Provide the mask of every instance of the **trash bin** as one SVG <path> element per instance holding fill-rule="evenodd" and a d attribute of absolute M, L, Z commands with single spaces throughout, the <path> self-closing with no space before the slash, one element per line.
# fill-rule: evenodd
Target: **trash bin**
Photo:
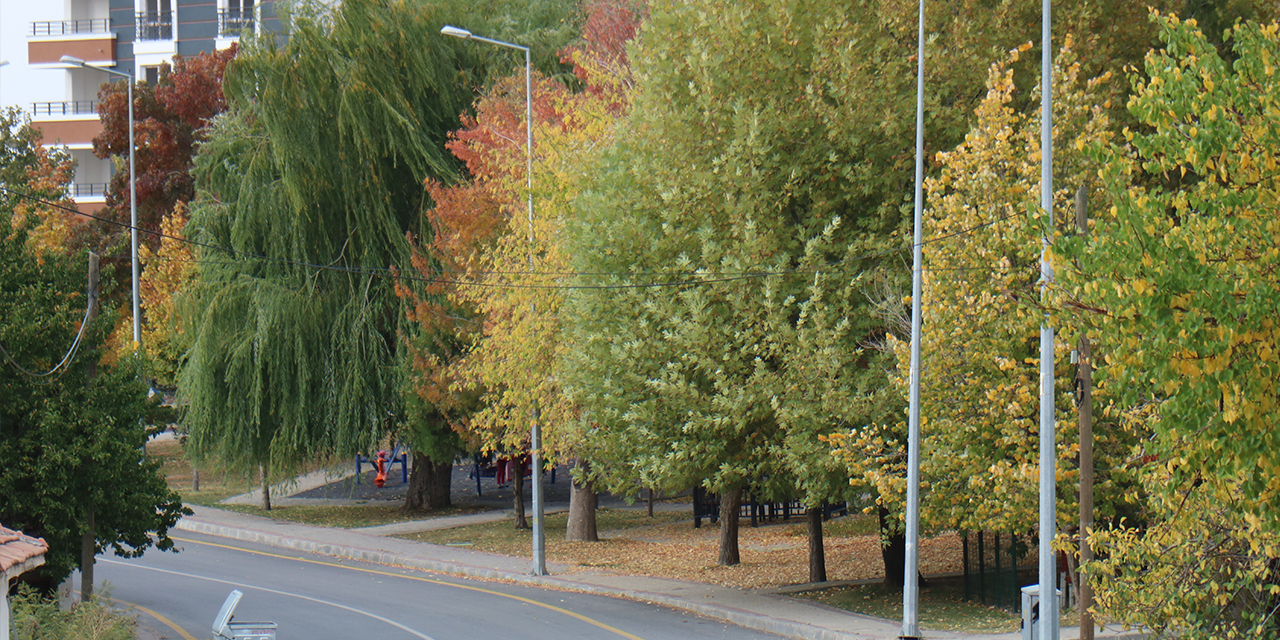
<path fill-rule="evenodd" d="M 244 594 L 238 590 L 232 590 L 225 601 L 213 624 L 214 637 L 230 640 L 275 640 L 277 623 L 269 622 L 238 622 L 232 621 L 235 609 Z"/>
<path fill-rule="evenodd" d="M 1039 626 L 1040 584 L 1026 586 L 1021 588 L 1022 640 L 1039 640 Z M 1061 592 L 1055 589 L 1055 594 L 1060 598 Z"/>

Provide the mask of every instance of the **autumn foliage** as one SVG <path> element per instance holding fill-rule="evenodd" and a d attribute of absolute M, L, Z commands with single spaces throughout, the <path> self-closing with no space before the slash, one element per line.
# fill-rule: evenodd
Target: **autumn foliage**
<path fill-rule="evenodd" d="M 134 123 L 137 146 L 135 157 L 137 180 L 136 191 L 139 227 L 144 232 L 139 239 L 154 248 L 158 245 L 161 220 L 179 202 L 188 202 L 195 196 L 195 184 L 190 172 L 203 129 L 212 117 L 225 110 L 222 81 L 227 65 L 236 55 L 237 47 L 233 45 L 227 49 L 186 58 L 176 57 L 172 66 L 162 65 L 158 82 L 154 87 L 140 82 L 134 86 Z M 94 153 L 102 158 L 116 157 L 126 164 L 129 154 L 127 93 L 122 83 L 106 83 L 99 92 L 99 112 L 104 130 L 94 141 Z M 129 173 L 124 163 L 124 170 L 115 172 L 108 191 L 106 217 L 118 223 L 127 223 L 130 219 Z"/>

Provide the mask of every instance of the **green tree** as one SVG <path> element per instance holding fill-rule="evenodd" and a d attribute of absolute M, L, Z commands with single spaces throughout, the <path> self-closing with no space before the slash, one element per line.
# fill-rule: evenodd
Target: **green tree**
<path fill-rule="evenodd" d="M 9 202 L 0 211 L 0 287 L 0 380 L 0 494 L 0 523 L 46 539 L 51 546 L 42 572 L 54 584 L 79 565 L 82 535 L 91 532 L 95 553 L 110 548 L 118 555 L 137 556 L 153 545 L 163 550 L 174 547 L 168 531 L 186 510 L 159 472 L 160 463 L 142 453 L 149 431 L 141 425 L 154 407 L 146 398 L 146 387 L 138 380 L 139 362 L 132 361 L 113 368 L 96 366 L 114 314 L 108 311 L 86 325 L 89 302 L 85 284 L 84 255 L 70 256 L 63 252 L 43 251 L 28 241 L 27 231 L 40 225 L 38 215 L 19 216 Z M 40 172 L 39 156 L 20 146 L 36 144 L 36 139 L 20 131 L 8 139 L 21 141 L 16 154 L 7 154 L 0 171 L 15 176 L 13 158 L 32 174 Z M 8 118 L 2 126 L 12 134 L 23 125 Z M 27 194 L 25 181 L 5 187 Z"/>
<path fill-rule="evenodd" d="M 1118 398 L 1126 419 L 1152 433 L 1130 452 L 1150 497 L 1139 519 L 1103 528 L 1092 538 L 1108 553 L 1089 570 L 1097 585 L 1100 610 L 1116 619 L 1188 638 L 1270 637 L 1277 634 L 1280 552 L 1276 532 L 1280 517 L 1280 458 L 1276 453 L 1276 405 L 1280 383 L 1278 352 L 1280 198 L 1280 87 L 1276 74 L 1280 56 L 1280 24 L 1243 23 L 1229 30 L 1220 46 L 1192 20 L 1155 16 L 1164 47 L 1148 54 L 1142 75 L 1132 74 L 1134 93 L 1127 106 L 1139 125 L 1125 131 L 1124 142 L 1097 148 L 1113 216 L 1098 223 L 1088 238 L 1066 244 L 1064 252 L 1082 265 L 1069 290 L 1108 356 L 1100 368 L 1102 385 Z"/>
<path fill-rule="evenodd" d="M 572 393 L 583 408 L 580 437 L 609 489 L 632 494 L 641 486 L 676 491 L 700 485 L 722 496 L 720 563 L 737 564 L 737 512 L 744 490 L 763 500 L 801 498 L 813 506 L 839 496 L 843 483 L 826 452 L 816 450 L 818 432 L 861 421 L 862 403 L 850 398 L 868 369 L 858 341 L 875 332 L 873 318 L 857 310 L 863 300 L 855 276 L 870 264 L 857 258 L 880 243 L 897 222 L 867 217 L 849 183 L 847 157 L 859 155 L 835 137 L 810 77 L 827 40 L 821 34 L 831 9 L 762 1 L 701 6 L 656 1 L 633 53 L 636 84 L 632 111 L 598 169 L 594 187 L 579 200 L 570 253 L 582 287 L 572 292 Z"/>
<path fill-rule="evenodd" d="M 270 37 L 248 40 L 223 81 L 230 112 L 215 121 L 195 163 L 200 194 L 192 207 L 188 235 L 203 243 L 195 282 L 183 302 L 192 344 L 179 379 L 196 456 L 217 455 L 229 464 L 263 470 L 264 506 L 269 506 L 267 479 L 315 458 L 370 450 L 394 431 L 409 437 L 417 458 L 431 454 L 439 464 L 451 463 L 455 451 L 442 451 L 415 437 L 417 426 L 403 426 L 401 345 L 408 332 L 400 299 L 394 293 L 392 270 L 411 267 L 408 234 L 430 234 L 420 215 L 426 202 L 424 178 L 451 180 L 458 166 L 444 149 L 445 136 L 471 101 L 471 80 L 486 78 L 490 58 L 472 53 L 478 48 L 440 37 L 440 26 L 449 21 L 499 33 L 518 24 L 534 40 L 557 37 L 563 27 L 557 3 L 541 3 L 525 12 L 516 3 L 488 8 L 484 16 L 468 16 L 466 2 L 391 3 L 356 0 L 333 6 L 304 2 L 288 17 L 290 38 L 283 45 Z"/>

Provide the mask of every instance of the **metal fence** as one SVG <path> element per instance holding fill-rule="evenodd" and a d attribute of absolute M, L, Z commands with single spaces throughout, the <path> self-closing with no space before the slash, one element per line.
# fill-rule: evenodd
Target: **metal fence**
<path fill-rule="evenodd" d="M 108 186 L 108 183 L 72 183 L 68 185 L 68 195 L 73 198 L 96 198 L 105 197 Z"/>
<path fill-rule="evenodd" d="M 108 33 L 110 29 L 110 20 L 106 18 L 100 19 L 85 19 L 54 21 L 42 21 L 32 22 L 29 36 L 58 36 L 89 33 Z"/>
<path fill-rule="evenodd" d="M 32 116 L 52 116 L 85 115 L 96 114 L 97 101 L 89 100 L 79 101 L 41 102 L 32 102 Z"/>
<path fill-rule="evenodd" d="M 1018 607 L 1020 589 L 1023 584 L 1036 582 L 1037 558 L 1029 553 L 1030 549 L 1025 540 L 1016 535 L 1006 533 L 961 531 L 963 550 L 964 599 L 982 603 L 980 604 L 1013 609 Z"/>
<path fill-rule="evenodd" d="M 137 12 L 136 17 L 136 40 L 173 40 L 173 23 L 171 11 L 166 10 L 159 12 Z"/>
<path fill-rule="evenodd" d="M 253 8 L 247 7 L 243 9 L 235 8 L 218 10 L 218 33 L 220 37 L 235 37 L 244 31 L 253 31 L 255 27 L 255 13 Z"/>

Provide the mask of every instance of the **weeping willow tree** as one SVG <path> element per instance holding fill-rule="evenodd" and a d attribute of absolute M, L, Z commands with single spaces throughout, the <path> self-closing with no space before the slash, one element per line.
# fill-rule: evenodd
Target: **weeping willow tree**
<path fill-rule="evenodd" d="M 487 6 L 483 15 L 467 15 L 471 3 L 456 0 L 404 2 L 348 0 L 335 7 L 305 1 L 287 12 L 288 39 L 270 35 L 247 41 L 223 84 L 229 110 L 215 122 L 195 162 L 199 190 L 187 232 L 198 244 L 198 276 L 182 302 L 191 345 L 180 378 L 192 454 L 198 459 L 214 455 L 233 468 L 262 471 L 264 507 L 271 508 L 267 482 L 313 459 L 370 450 L 389 433 L 436 445 L 424 453 L 451 461 L 457 449 L 438 445 L 451 440 L 428 431 L 446 427 L 406 421 L 398 388 L 405 369 L 398 362 L 408 328 L 393 285 L 396 269 L 410 264 L 408 235 L 431 233 L 420 225 L 426 177 L 449 183 L 460 169 L 443 144 L 491 67 L 506 73 L 511 63 L 487 49 L 439 36 L 441 25 L 451 22 L 531 41 L 556 40 L 565 28 L 567 10 L 556 13 L 557 2 L 526 9 L 511 5 Z"/>

